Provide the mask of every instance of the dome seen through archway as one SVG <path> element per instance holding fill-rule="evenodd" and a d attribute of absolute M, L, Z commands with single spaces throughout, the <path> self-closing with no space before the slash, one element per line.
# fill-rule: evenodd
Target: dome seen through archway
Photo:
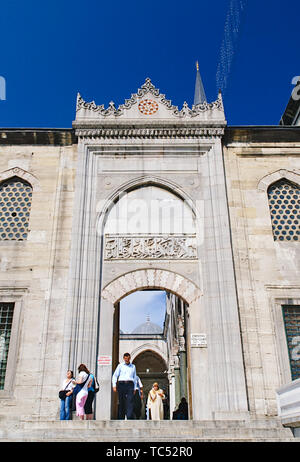
<path fill-rule="evenodd" d="M 161 334 L 162 332 L 162 328 L 158 325 L 150 321 L 150 317 L 148 314 L 145 322 L 136 327 L 132 332 L 132 334 L 144 334 L 148 335 L 155 334 Z"/>
<path fill-rule="evenodd" d="M 166 307 L 166 292 L 158 290 L 144 290 L 140 291 L 137 291 L 120 300 L 120 329 L 123 334 L 162 334 L 165 319 Z"/>

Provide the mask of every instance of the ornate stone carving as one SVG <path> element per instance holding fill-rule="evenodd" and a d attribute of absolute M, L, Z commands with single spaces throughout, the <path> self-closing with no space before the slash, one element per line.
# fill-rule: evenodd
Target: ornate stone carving
<path fill-rule="evenodd" d="M 40 183 L 38 179 L 30 173 L 22 168 L 20 167 L 16 166 L 14 167 L 4 171 L 0 172 L 0 182 L 1 182 L 10 178 L 14 176 L 17 176 L 23 179 L 29 183 L 32 187 L 34 191 L 34 192 L 39 191 L 40 191 Z"/>
<path fill-rule="evenodd" d="M 146 94 L 150 94 L 158 98 L 160 104 L 164 105 L 168 109 L 170 110 L 171 115 L 179 119 L 188 118 L 193 118 L 204 112 L 216 109 L 224 112 L 224 110 L 221 93 L 219 93 L 217 100 L 211 103 L 205 102 L 197 105 L 193 105 L 191 110 L 185 101 L 181 110 L 179 110 L 178 106 L 174 106 L 171 101 L 166 99 L 165 95 L 160 93 L 159 89 L 155 88 L 150 79 L 151 78 L 147 78 L 144 84 L 138 89 L 137 93 L 132 94 L 130 98 L 125 100 L 125 103 L 116 108 L 114 102 L 110 101 L 108 109 L 104 109 L 104 105 L 97 105 L 94 101 L 86 103 L 78 92 L 77 99 L 76 112 L 82 109 L 90 111 L 98 117 L 105 118 L 109 116 L 113 116 L 118 117 L 123 115 L 125 111 L 132 108 L 132 106 L 136 104 L 140 98 L 143 98 Z"/>
<path fill-rule="evenodd" d="M 179 315 L 178 315 L 177 319 L 178 323 L 178 327 L 179 345 L 179 351 L 185 351 L 185 336 L 184 338 L 185 331 L 184 324 L 184 320 L 183 316 Z"/>
<path fill-rule="evenodd" d="M 179 274 L 173 272 L 155 268 L 150 268 L 148 269 L 136 270 L 122 275 L 107 284 L 102 291 L 102 297 L 114 304 L 126 295 L 135 291 L 148 288 L 162 288 L 167 291 L 173 292 L 184 300 L 188 305 L 193 303 L 201 297 L 202 293 L 198 287 L 193 282 Z"/>
<path fill-rule="evenodd" d="M 179 357 L 177 356 L 178 355 L 174 356 L 174 369 L 179 369 L 180 367 Z"/>
<path fill-rule="evenodd" d="M 108 235 L 105 240 L 105 260 L 128 259 L 187 259 L 192 260 L 197 258 L 196 245 L 195 236 L 179 236 L 177 235 L 165 237 L 161 236 L 124 236 L 120 235 L 116 236 Z"/>
<path fill-rule="evenodd" d="M 154 128 L 138 128 L 116 127 L 86 128 L 78 128 L 75 132 L 79 138 L 111 138 L 118 139 L 141 138 L 152 139 L 156 138 L 165 139 L 171 139 L 202 138 L 220 137 L 224 135 L 224 127 L 208 126 L 203 127 L 196 127 L 160 128 L 162 127 Z"/>
<path fill-rule="evenodd" d="M 98 105 L 93 101 L 89 103 L 84 101 L 80 94 L 78 93 L 77 97 L 77 101 L 76 112 L 80 109 L 86 109 L 95 113 L 98 113 L 105 117 L 106 116 L 113 115 L 118 116 L 122 114 L 123 114 L 123 108 L 122 110 L 120 106 L 117 110 L 113 101 L 109 102 L 109 106 L 106 110 L 103 105 Z"/>

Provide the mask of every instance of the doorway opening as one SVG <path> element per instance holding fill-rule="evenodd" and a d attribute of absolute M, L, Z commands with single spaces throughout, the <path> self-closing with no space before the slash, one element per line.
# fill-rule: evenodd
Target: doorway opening
<path fill-rule="evenodd" d="M 191 407 L 189 371 L 189 354 L 187 340 L 188 320 L 187 305 L 180 297 L 168 291 L 153 289 L 138 290 L 128 295 L 115 305 L 113 348 L 113 370 L 123 359 L 123 354 L 128 351 L 131 355 L 131 360 L 136 367 L 137 373 L 143 385 L 144 399 L 143 397 L 140 419 L 148 419 L 147 402 L 148 394 L 154 382 L 158 382 L 159 388 L 163 389 L 166 398 L 163 402 L 164 406 L 164 420 L 172 419 L 173 413 L 178 407 L 180 400 L 184 397 Z M 113 397 L 112 410 L 112 418 L 117 419 L 117 398 L 116 393 Z"/>
<path fill-rule="evenodd" d="M 142 399 L 141 415 L 140 419 L 147 419 L 148 415 L 147 410 L 147 400 L 148 394 L 152 388 L 153 383 L 157 382 L 159 384 L 159 388 L 164 391 L 165 399 L 163 400 L 164 414 L 164 420 L 169 420 L 170 416 L 169 409 L 169 387 L 168 368 L 166 363 L 162 357 L 157 353 L 150 349 L 144 351 L 134 358 L 133 363 L 136 367 L 137 374 L 141 380 L 143 387 L 144 398 Z"/>

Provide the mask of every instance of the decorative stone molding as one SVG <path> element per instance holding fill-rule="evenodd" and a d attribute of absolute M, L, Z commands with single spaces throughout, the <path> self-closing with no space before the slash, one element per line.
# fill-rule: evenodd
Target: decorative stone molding
<path fill-rule="evenodd" d="M 258 190 L 266 193 L 270 185 L 277 181 L 282 179 L 285 178 L 290 181 L 295 183 L 300 186 L 300 174 L 296 172 L 293 172 L 285 169 L 281 169 L 267 175 L 260 180 L 258 184 Z"/>
<path fill-rule="evenodd" d="M 185 128 L 187 127 L 169 128 L 165 127 L 149 128 L 142 127 L 138 128 L 116 127 L 86 128 L 82 127 L 75 130 L 75 134 L 80 138 L 86 138 L 97 139 L 101 138 L 122 139 L 126 138 L 127 139 L 141 138 L 150 139 L 175 139 L 198 138 L 218 138 L 224 135 L 224 127 L 207 126 L 205 127 L 199 127 L 191 128 L 193 127 Z"/>
<path fill-rule="evenodd" d="M 16 167 L 11 168 L 2 172 L 0 172 L 0 182 L 4 181 L 8 179 L 16 176 L 28 182 L 32 187 L 34 192 L 35 191 L 39 191 L 40 189 L 40 183 L 37 178 L 30 173 L 26 171 L 21 168 L 16 166 Z"/>
<path fill-rule="evenodd" d="M 80 143 L 86 140 L 91 142 L 103 139 L 125 140 L 136 139 L 184 139 L 207 138 L 219 138 L 223 136 L 226 123 L 221 92 L 219 94 L 217 100 L 211 103 L 204 102 L 190 107 L 185 101 L 181 110 L 176 106 L 174 106 L 152 83 L 148 77 L 139 90 L 117 108 L 111 101 L 107 109 L 102 105 L 97 105 L 94 101 L 87 103 L 78 93 L 76 108 L 76 120 L 72 123 Z"/>
<path fill-rule="evenodd" d="M 297 379 L 282 386 L 278 389 L 276 391 L 278 414 L 280 418 L 283 425 L 286 426 L 298 428 L 300 427 L 300 403 L 299 399 L 300 387 L 300 379 Z"/>
<path fill-rule="evenodd" d="M 133 292 L 144 289 L 151 289 L 155 288 L 169 291 L 181 297 L 186 303 L 190 304 L 196 301 L 202 295 L 200 290 L 193 282 L 178 274 L 173 272 L 160 269 L 143 269 L 124 274 L 108 284 L 102 291 L 102 297 L 114 304 L 118 302 L 123 298 Z"/>
<path fill-rule="evenodd" d="M 110 102 L 108 108 L 105 109 L 104 105 L 97 105 L 94 101 L 86 103 L 78 92 L 77 99 L 76 110 L 77 114 L 81 110 L 88 111 L 98 118 L 106 118 L 110 116 L 118 117 L 123 116 L 125 112 L 129 110 L 142 98 L 146 95 L 149 94 L 158 99 L 158 102 L 168 109 L 172 116 L 180 119 L 187 118 L 192 118 L 196 117 L 200 114 L 209 111 L 218 110 L 224 112 L 223 103 L 221 93 L 219 93 L 217 100 L 211 103 L 204 102 L 204 103 L 193 105 L 191 109 L 185 101 L 181 110 L 179 110 L 177 106 L 172 105 L 171 101 L 166 99 L 165 95 L 160 93 L 159 89 L 155 88 L 150 79 L 151 78 L 147 78 L 144 84 L 138 89 L 137 93 L 132 94 L 130 98 L 125 100 L 125 103 L 116 108 L 113 101 Z"/>
<path fill-rule="evenodd" d="M 195 236 L 169 236 L 165 237 L 160 235 L 156 236 L 146 235 L 148 236 L 116 235 L 107 235 L 105 239 L 105 252 L 104 256 L 105 260 L 156 259 L 162 260 L 181 259 L 193 260 L 197 259 L 196 242 Z"/>
<path fill-rule="evenodd" d="M 185 344 L 185 332 L 184 321 L 184 317 L 178 314 L 177 319 L 179 342 L 179 351 L 182 352 L 186 351 Z"/>

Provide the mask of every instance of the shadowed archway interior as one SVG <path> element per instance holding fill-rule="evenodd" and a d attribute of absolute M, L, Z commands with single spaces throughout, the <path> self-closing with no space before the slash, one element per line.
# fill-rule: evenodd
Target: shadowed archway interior
<path fill-rule="evenodd" d="M 133 364 L 135 364 L 138 376 L 139 376 L 143 385 L 144 398 L 143 400 L 141 416 L 142 420 L 146 415 L 146 403 L 148 394 L 151 389 L 154 382 L 158 383 L 160 388 L 164 391 L 166 398 L 164 402 L 164 418 L 169 420 L 169 384 L 167 371 L 168 369 L 167 365 L 161 356 L 155 352 L 150 350 L 146 350 L 141 353 L 133 360 Z"/>

